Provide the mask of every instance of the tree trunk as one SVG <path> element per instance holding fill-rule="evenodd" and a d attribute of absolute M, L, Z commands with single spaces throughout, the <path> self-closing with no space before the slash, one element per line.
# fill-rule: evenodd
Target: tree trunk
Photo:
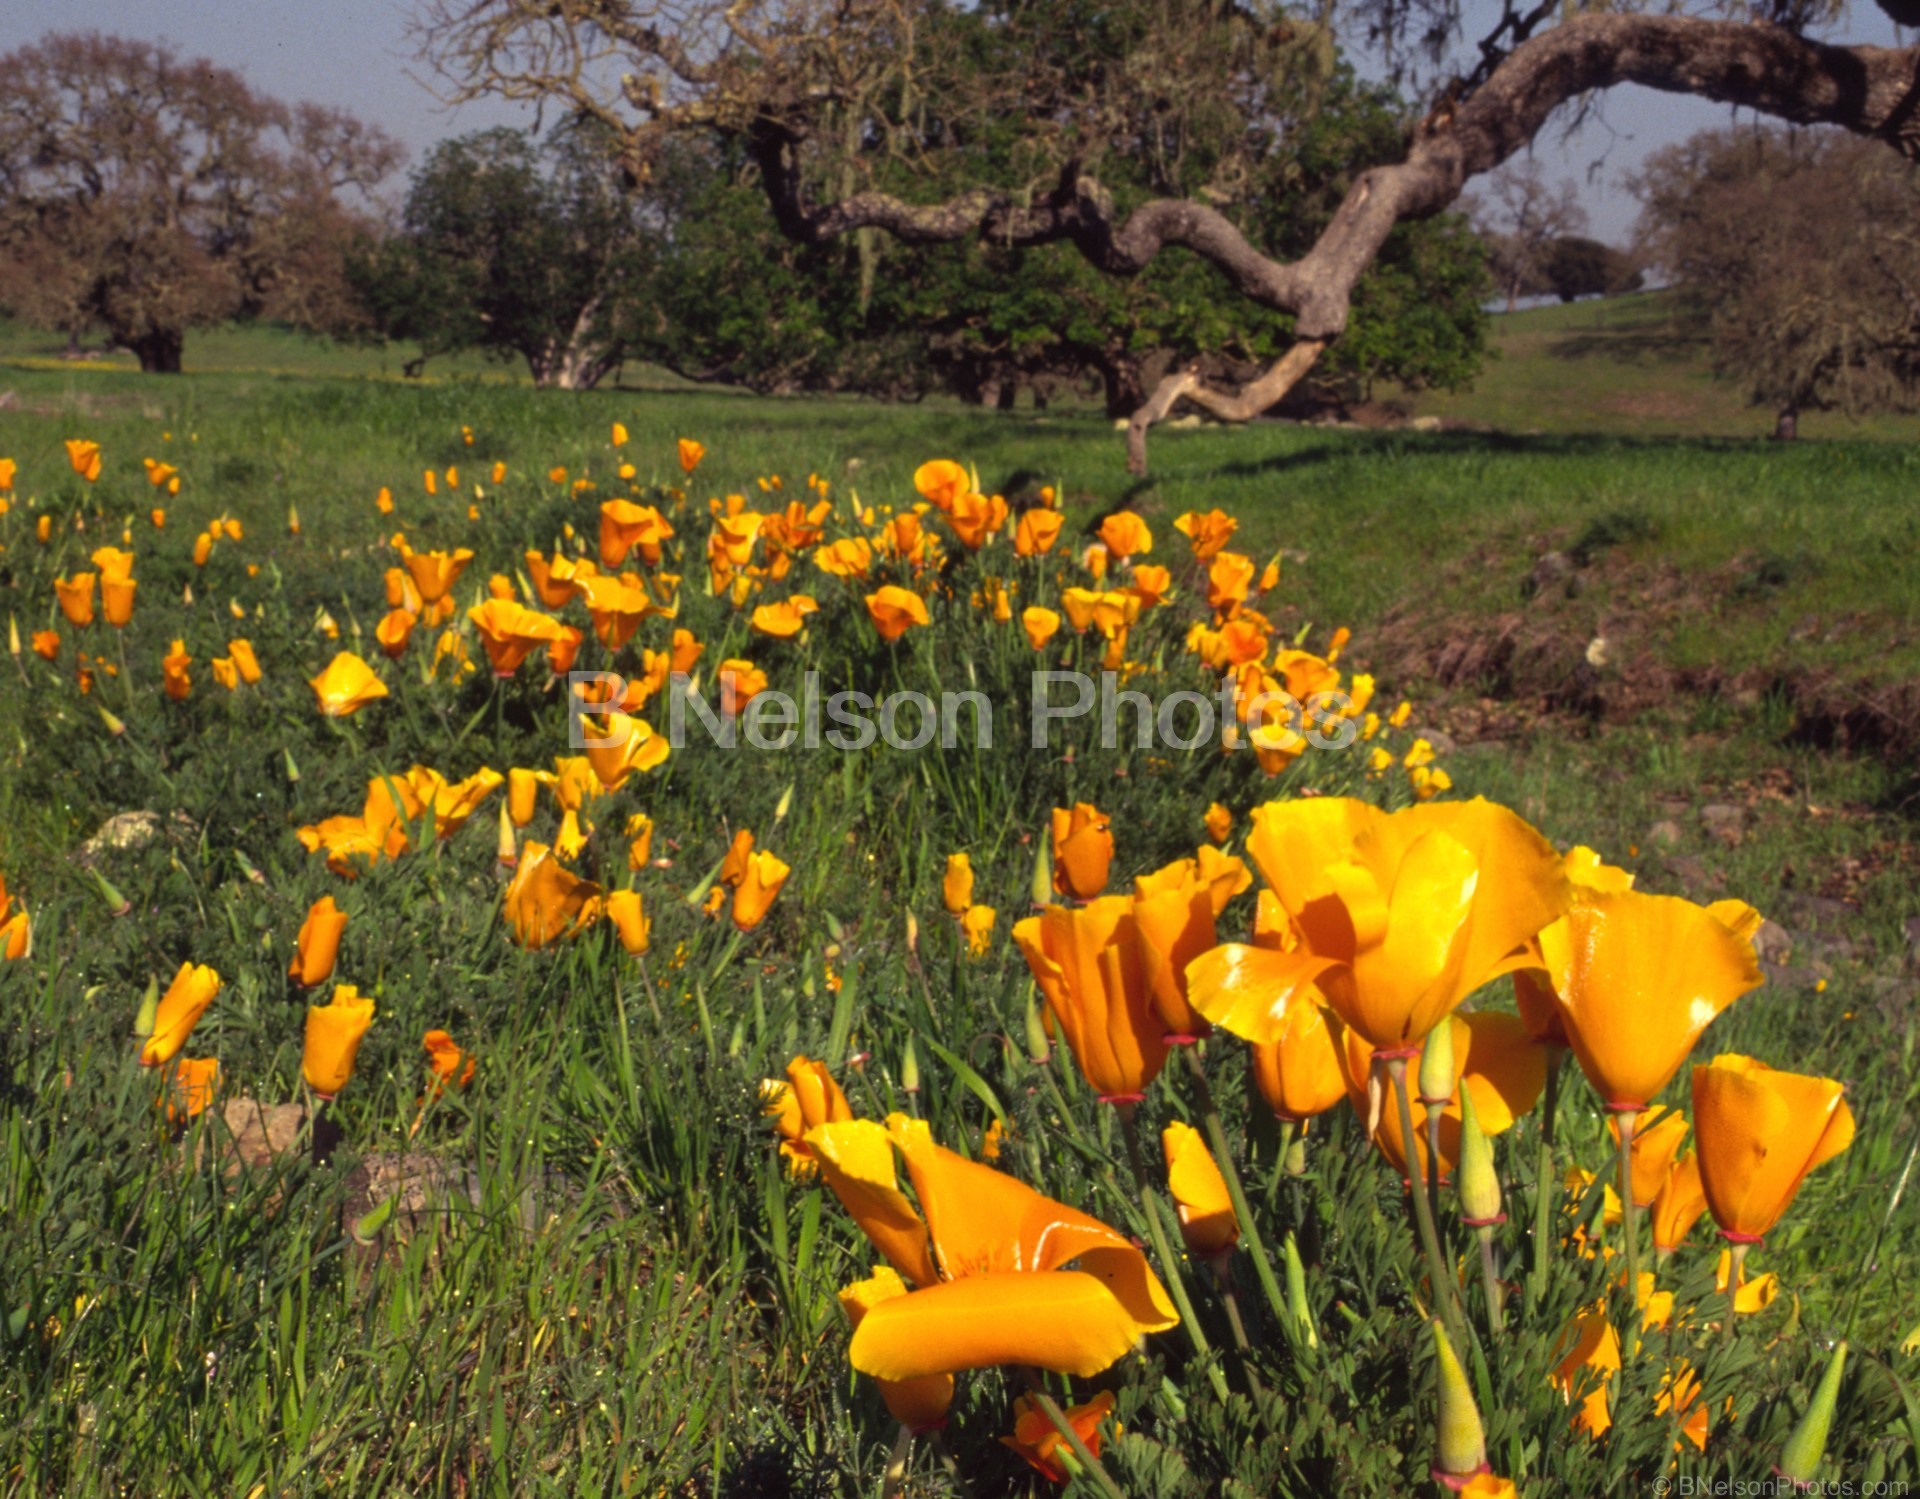
<path fill-rule="evenodd" d="M 1139 362 L 1124 354 L 1108 350 L 1098 358 L 1097 365 L 1102 381 L 1107 416 L 1111 421 L 1126 418 L 1146 402 L 1147 393 Z"/>
<path fill-rule="evenodd" d="M 183 332 L 178 329 L 160 329 L 123 342 L 137 355 L 141 371 L 147 373 L 181 373 L 182 366 Z"/>
<path fill-rule="evenodd" d="M 1776 415 L 1776 421 L 1772 436 L 1774 441 L 1793 441 L 1797 439 L 1797 421 L 1799 410 L 1797 403 L 1788 403 L 1781 406 Z"/>
<path fill-rule="evenodd" d="M 995 404 L 998 410 L 1009 411 L 1015 409 L 1018 392 L 1018 380 L 1011 376 L 1003 376 L 998 387 Z"/>

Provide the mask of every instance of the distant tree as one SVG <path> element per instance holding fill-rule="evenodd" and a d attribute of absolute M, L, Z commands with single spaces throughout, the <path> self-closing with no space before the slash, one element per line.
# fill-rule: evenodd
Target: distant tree
<path fill-rule="evenodd" d="M 1644 206 L 1638 232 L 1645 258 L 1663 269 L 1675 286 L 1681 316 L 1710 336 L 1717 368 L 1747 382 L 1751 399 L 1776 411 L 1775 436 L 1793 438 L 1803 409 L 1911 409 L 1920 404 L 1920 173 L 1907 161 L 1841 132 L 1754 128 L 1704 132 L 1654 155 L 1631 185 Z"/>
<path fill-rule="evenodd" d="M 0 59 L 0 308 L 76 337 L 95 325 L 138 356 L 143 371 L 178 372 L 187 328 L 239 316 L 271 317 L 330 332 L 350 326 L 360 317 L 343 281 L 347 248 L 366 223 L 355 209 L 398 162 L 401 150 L 387 135 L 339 111 L 311 105 L 287 106 L 251 91 L 239 75 L 203 60 L 183 62 L 163 46 L 93 33 L 51 35 Z"/>
<path fill-rule="evenodd" d="M 1564 238 L 1584 234 L 1588 217 L 1577 201 L 1577 187 L 1570 179 L 1549 185 L 1538 160 L 1532 156 L 1506 164 L 1488 176 L 1485 197 L 1470 198 L 1466 208 L 1485 240 L 1490 272 L 1504 294 L 1509 312 L 1521 297 L 1545 295 L 1554 290 L 1547 269 L 1554 244 Z"/>
<path fill-rule="evenodd" d="M 1541 268 L 1546 285 L 1564 304 L 1585 297 L 1613 295 L 1639 289 L 1644 283 L 1643 273 L 1629 254 L 1586 236 L 1567 235 L 1553 241 L 1546 247 Z"/>
<path fill-rule="evenodd" d="M 473 347 L 501 359 L 524 358 L 538 387 L 590 389 L 626 359 L 644 320 L 656 229 L 649 201 L 629 197 L 589 126 L 562 124 L 542 142 L 519 130 L 495 128 L 447 141 L 437 146 L 412 177 L 399 230 L 354 265 L 353 280 L 385 335 L 418 341 L 427 357 Z"/>

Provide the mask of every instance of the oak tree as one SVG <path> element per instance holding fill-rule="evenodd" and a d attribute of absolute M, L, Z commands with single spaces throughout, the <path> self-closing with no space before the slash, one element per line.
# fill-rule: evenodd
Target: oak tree
<path fill-rule="evenodd" d="M 1470 181 L 1509 161 L 1564 107 L 1625 82 L 1737 104 L 1789 121 L 1831 123 L 1910 152 L 1920 140 L 1916 77 L 1920 49 L 1836 44 L 1810 34 L 1840 19 L 1831 0 L 1776 0 L 1709 13 L 1505 1 L 1468 49 L 1449 54 L 1468 21 L 1458 0 L 1328 0 L 1303 18 L 1268 0 L 987 0 L 962 8 L 937 0 L 423 0 L 421 43 L 456 98 L 485 94 L 556 104 L 616 130 L 625 172 L 644 182 L 667 139 L 685 131 L 722 132 L 753 153 L 782 232 L 804 243 L 875 229 L 915 245 L 971 239 L 1011 247 L 1063 241 L 1111 276 L 1135 278 L 1166 249 L 1183 249 L 1215 265 L 1239 297 L 1292 319 L 1291 343 L 1261 374 L 1239 385 L 1209 381 L 1192 367 L 1166 377 L 1130 420 L 1129 462 L 1144 470 L 1146 431 L 1184 400 L 1227 420 L 1246 419 L 1278 401 L 1351 327 L 1354 290 L 1396 226 L 1445 211 Z M 1408 123 L 1399 157 L 1358 174 L 1311 245 L 1279 251 L 1244 228 L 1233 211 L 1273 148 L 1311 114 L 1342 36 L 1357 30 L 1395 61 L 1422 61 L 1428 108 Z M 1015 139 L 990 154 L 979 143 L 1012 126 Z"/>
<path fill-rule="evenodd" d="M 1866 140 L 1832 130 L 1749 129 L 1704 131 L 1651 157 L 1632 185 L 1644 205 L 1639 230 L 1644 254 L 1658 264 L 1672 283 L 1680 318 L 1708 338 L 1717 369 L 1746 383 L 1752 401 L 1775 411 L 1775 436 L 1793 438 L 1801 410 L 1911 410 L 1920 405 L 1920 169 Z"/>
<path fill-rule="evenodd" d="M 385 335 L 418 341 L 426 357 L 473 347 L 503 359 L 524 358 L 537 387 L 591 389 L 626 358 L 646 317 L 656 228 L 650 200 L 624 193 L 590 122 L 557 128 L 543 142 L 521 131 L 498 127 L 440 143 L 413 176 L 398 230 L 352 268 L 353 281 Z"/>
<path fill-rule="evenodd" d="M 238 74 L 205 61 L 182 61 L 164 46 L 93 33 L 52 34 L 0 60 L 0 304 L 26 320 L 75 335 L 95 325 L 138 356 L 143 371 L 178 372 L 187 328 L 248 314 L 331 330 L 352 324 L 358 314 L 344 293 L 344 260 L 374 189 L 400 159 L 397 143 L 342 111 L 305 104 L 290 107 L 252 91 Z"/>

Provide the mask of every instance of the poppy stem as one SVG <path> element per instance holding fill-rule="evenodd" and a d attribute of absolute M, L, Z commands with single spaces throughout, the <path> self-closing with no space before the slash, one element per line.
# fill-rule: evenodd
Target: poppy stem
<path fill-rule="evenodd" d="M 1079 1435 L 1065 1414 L 1036 1378 L 1031 1391 L 1034 1402 L 1071 1449 L 1086 1473 L 1109 1499 L 1126 1499 L 1125 1495 Z"/>
<path fill-rule="evenodd" d="M 1213 1268 L 1217 1287 L 1220 1293 L 1237 1349 L 1244 1354 L 1252 1351 L 1239 1306 L 1238 1294 L 1231 1271 L 1229 1254 L 1216 1257 Z"/>
<path fill-rule="evenodd" d="M 1730 1245 L 1729 1263 L 1726 1290 L 1726 1307 L 1722 1330 L 1722 1347 L 1731 1347 L 1734 1341 L 1738 1291 L 1743 1277 L 1743 1264 L 1750 1245 L 1742 1242 Z"/>
<path fill-rule="evenodd" d="M 1552 1213 L 1558 1197 L 1558 1182 L 1554 1170 L 1554 1135 L 1561 1071 L 1561 1057 L 1557 1047 L 1552 1053 L 1548 1064 L 1542 1113 L 1541 1137 L 1535 1179 L 1532 1257 L 1528 1279 L 1529 1305 L 1537 1305 L 1545 1292 L 1552 1251 Z"/>
<path fill-rule="evenodd" d="M 638 956 L 637 962 L 643 981 L 643 988 L 657 1029 L 664 1032 L 665 1028 L 663 1016 L 657 1001 L 649 973 L 645 955 Z"/>
<path fill-rule="evenodd" d="M 1426 1194 L 1430 1216 L 1436 1224 L 1441 1220 L 1441 1158 L 1440 1151 L 1442 1112 L 1450 1100 L 1430 1101 L 1423 1096 L 1422 1101 L 1426 1109 L 1425 1128 L 1428 1149 L 1421 1182 Z M 1464 1080 L 1459 1086 L 1465 1088 Z"/>
<path fill-rule="evenodd" d="M 950 1481 L 963 1499 L 974 1499 L 974 1492 L 946 1443 L 942 1432 L 936 1431 L 932 1436 L 932 1442 Z"/>
<path fill-rule="evenodd" d="M 896 1499 L 903 1493 L 911 1456 L 914 1432 L 907 1426 L 901 1423 L 891 1450 L 883 1480 L 882 1499 Z"/>
<path fill-rule="evenodd" d="M 1465 1327 L 1453 1281 L 1447 1270 L 1436 1227 L 1422 1183 L 1410 1173 L 1408 1189 L 1418 1232 L 1427 1260 L 1434 1306 L 1444 1320 L 1450 1338 L 1462 1349 L 1472 1346 Z M 1394 1092 L 1402 1139 L 1405 1144 L 1408 1167 L 1417 1167 L 1416 1134 L 1413 1122 L 1405 1057 L 1393 1057 L 1383 1062 Z"/>
<path fill-rule="evenodd" d="M 1624 1355 L 1629 1362 L 1638 1356 L 1640 1323 L 1639 1306 L 1639 1274 L 1638 1209 L 1634 1197 L 1631 1163 L 1631 1151 L 1637 1125 L 1637 1113 L 1623 1110 L 1615 1115 L 1618 1138 L 1617 1166 L 1618 1170 L 1618 1189 L 1622 1202 L 1622 1224 L 1625 1250 L 1627 1303 Z"/>
<path fill-rule="evenodd" d="M 1479 1246 L 1490 1329 L 1497 1337 L 1505 1332 L 1504 1308 L 1504 1288 L 1499 1276 L 1498 1256 L 1493 1241 L 1494 1231 L 1492 1225 L 1482 1225 L 1474 1229 Z"/>
<path fill-rule="evenodd" d="M 1275 1319 L 1284 1319 L 1286 1302 L 1253 1216 L 1197 1047 L 1187 1046 L 1179 1049 L 1185 1052 L 1205 1121 L 1210 1142 L 1237 1217 L 1243 1242 L 1252 1256 L 1262 1288 Z M 1237 1309 L 1229 1308 L 1237 1325 Z M 1241 1347 L 1246 1347 L 1242 1330 Z"/>
<path fill-rule="evenodd" d="M 1179 1262 L 1171 1252 L 1156 1193 L 1147 1174 L 1135 1122 L 1135 1104 L 1119 1102 L 1113 1106 L 1120 1119 L 1136 1186 L 1147 1222 L 1155 1257 L 1163 1273 L 1196 1356 L 1205 1363 L 1211 1387 L 1219 1400 L 1226 1403 L 1229 1393 L 1224 1373 L 1213 1357 L 1210 1343 L 1194 1312 Z"/>
<path fill-rule="evenodd" d="M 1889 1223 L 1896 1214 L 1915 1169 L 1916 1158 L 1920 1156 L 1920 1131 L 1917 1131 L 1896 1184 L 1883 1212 L 1880 1224 L 1861 1262 L 1841 1338 L 1851 1341 L 1862 1292 L 1870 1277 Z"/>

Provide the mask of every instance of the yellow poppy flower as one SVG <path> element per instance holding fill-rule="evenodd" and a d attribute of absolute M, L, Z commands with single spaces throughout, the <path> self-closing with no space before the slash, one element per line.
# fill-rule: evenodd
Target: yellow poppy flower
<path fill-rule="evenodd" d="M 330 717 L 350 716 L 369 703 L 388 696 L 388 689 L 362 658 L 350 652 L 342 651 L 309 685 L 314 689 L 320 713 Z"/>
<path fill-rule="evenodd" d="M 221 989 L 222 979 L 212 967 L 183 962 L 160 1000 L 152 1033 L 144 1043 L 140 1055 L 141 1066 L 151 1067 L 163 1065 L 177 1056 L 195 1027 Z"/>
<path fill-rule="evenodd" d="M 1723 1053 L 1710 1064 L 1695 1065 L 1692 1078 L 1697 1151 L 1702 1191 L 1724 1239 L 1736 1244 L 1756 1243 L 1769 1233 L 1792 1202 L 1807 1174 L 1849 1147 L 1856 1129 L 1841 1082 L 1776 1070 L 1749 1057 Z"/>
<path fill-rule="evenodd" d="M 297 935 L 296 952 L 289 966 L 289 977 L 303 987 L 314 987 L 331 977 L 337 959 L 338 947 L 348 920 L 330 895 L 323 897 L 312 905 Z"/>
<path fill-rule="evenodd" d="M 307 1008 L 301 1073 L 310 1088 L 323 1100 L 331 1100 L 344 1088 L 352 1074 L 359 1047 L 375 1016 L 374 1000 L 361 996 L 354 985 L 337 984 L 327 1005 Z"/>
<path fill-rule="evenodd" d="M 1179 1317 L 1140 1249 L 1117 1231 L 987 1166 L 967 1160 L 934 1144 L 927 1123 L 894 1115 L 886 1126 L 859 1120 L 816 1127 L 806 1136 L 829 1186 L 882 1254 L 915 1289 L 867 1310 L 848 1351 L 853 1368 L 878 1378 L 904 1380 L 1006 1364 L 1022 1364 L 1083 1377 L 1099 1373 L 1132 1349 L 1138 1336 L 1176 1326 Z M 905 1158 L 924 1221 L 899 1191 L 891 1153 L 896 1146 Z"/>

